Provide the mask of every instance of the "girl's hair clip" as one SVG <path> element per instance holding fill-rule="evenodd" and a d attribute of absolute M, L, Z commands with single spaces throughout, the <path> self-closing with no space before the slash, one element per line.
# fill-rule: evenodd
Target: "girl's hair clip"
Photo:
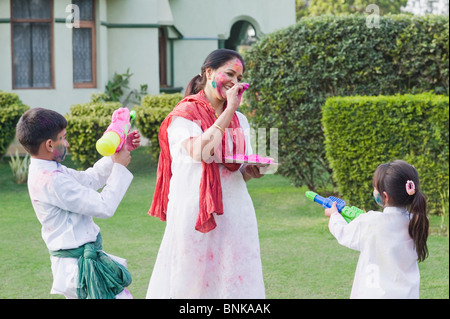
<path fill-rule="evenodd" d="M 416 191 L 414 182 L 412 180 L 408 180 L 406 183 L 406 191 L 410 196 L 415 194 Z"/>

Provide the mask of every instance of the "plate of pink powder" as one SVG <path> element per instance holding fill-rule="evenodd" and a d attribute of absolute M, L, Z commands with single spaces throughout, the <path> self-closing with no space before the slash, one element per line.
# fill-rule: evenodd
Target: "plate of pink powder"
<path fill-rule="evenodd" d="M 245 164 L 256 164 L 254 165 L 261 164 L 274 165 L 278 165 L 278 163 L 275 163 L 272 158 L 264 157 L 260 156 L 256 154 L 247 155 L 239 154 L 235 154 L 237 155 L 229 156 L 225 157 L 226 162 L 238 163 Z"/>

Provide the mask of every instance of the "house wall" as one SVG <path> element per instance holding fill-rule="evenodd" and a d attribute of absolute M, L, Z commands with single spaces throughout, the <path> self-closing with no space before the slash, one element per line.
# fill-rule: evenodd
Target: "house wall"
<path fill-rule="evenodd" d="M 72 29 L 66 27 L 65 20 L 69 13 L 65 12 L 66 5 L 71 1 L 54 1 L 54 6 L 53 10 L 54 20 L 63 22 L 55 22 L 53 25 L 53 45 L 54 63 L 53 67 L 54 75 L 54 89 L 12 89 L 12 71 L 11 48 L 11 27 L 10 23 L 0 23 L 0 90 L 17 93 L 24 104 L 34 107 L 42 107 L 52 109 L 64 114 L 68 112 L 71 105 L 88 101 L 93 90 L 89 89 L 73 88 L 72 41 Z M 10 18 L 10 1 L 1 1 L 0 6 L 1 18 Z"/>
<path fill-rule="evenodd" d="M 296 22 L 295 9 L 295 0 L 255 0 L 251 1 L 233 0 L 222 1 L 200 0 L 190 0 L 187 6 L 185 0 L 169 0 L 175 27 L 183 34 L 183 38 L 174 41 L 174 72 L 175 77 L 174 86 L 185 88 L 191 79 L 198 73 L 207 55 L 213 50 L 218 48 L 219 40 L 226 40 L 230 35 L 230 31 L 234 23 L 243 19 L 251 23 L 259 37 L 290 25 Z"/>
<path fill-rule="evenodd" d="M 11 91 L 11 82 L 12 78 L 11 67 L 12 60 L 11 59 L 11 42 L 10 38 L 11 34 L 11 27 L 9 22 L 10 16 L 10 1 L 0 1 L 0 21 L 4 21 L 0 23 L 0 90 L 7 91 Z"/>
<path fill-rule="evenodd" d="M 116 72 L 120 74 L 125 72 L 128 67 L 133 75 L 130 79 L 130 88 L 139 88 L 141 84 L 147 84 L 149 94 L 159 94 L 159 64 L 158 41 L 158 0 L 133 0 L 132 6 L 129 0 L 108 0 L 107 3 L 108 8 L 107 19 L 102 21 L 107 22 L 108 46 L 108 76 L 110 80 Z"/>
<path fill-rule="evenodd" d="M 240 20 L 250 21 L 260 36 L 295 23 L 295 0 L 229 0 L 225 1 L 197 0 L 96 0 L 96 54 L 97 88 L 73 88 L 72 29 L 66 26 L 65 21 L 69 14 L 65 10 L 70 0 L 53 0 L 54 23 L 53 27 L 54 81 L 55 85 L 54 89 L 12 89 L 11 33 L 10 14 L 10 0 L 0 0 L 0 90 L 17 93 L 23 102 L 32 107 L 43 107 L 52 109 L 64 114 L 68 112 L 71 105 L 88 102 L 92 93 L 104 90 L 105 84 L 113 77 L 114 73 L 124 73 L 128 67 L 133 75 L 130 79 L 130 88 L 139 89 L 140 84 L 147 84 L 149 94 L 159 94 L 159 72 L 158 27 L 172 25 L 183 35 L 173 36 L 173 29 L 167 43 L 167 68 L 168 82 L 177 87 L 185 88 L 190 80 L 198 73 L 205 58 L 213 50 L 219 48 L 219 40 L 226 40 L 234 23 Z"/>

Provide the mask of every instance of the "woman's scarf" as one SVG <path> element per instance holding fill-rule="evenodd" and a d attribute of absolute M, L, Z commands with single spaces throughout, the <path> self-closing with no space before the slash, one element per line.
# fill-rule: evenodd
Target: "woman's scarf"
<path fill-rule="evenodd" d="M 216 119 L 214 110 L 205 96 L 204 92 L 201 91 L 197 94 L 188 96 L 181 100 L 161 124 L 159 132 L 159 141 L 161 150 L 159 158 L 155 191 L 151 207 L 148 214 L 152 216 L 159 217 L 162 221 L 166 221 L 167 208 L 170 182 L 172 174 L 171 169 L 171 158 L 167 130 L 171 123 L 174 117 L 179 116 L 199 124 L 203 132 L 212 126 Z M 219 169 L 218 163 L 214 160 L 210 163 L 202 162 L 202 172 L 199 190 L 199 211 L 198 218 L 196 222 L 195 229 L 203 233 L 207 233 L 216 227 L 216 223 L 214 219 L 213 212 L 219 215 L 223 214 L 222 192 Z M 240 168 L 240 164 L 228 163 L 224 160 L 225 155 L 232 155 L 241 152 L 242 154 L 245 146 L 243 130 L 240 127 L 239 120 L 235 112 L 228 128 L 233 130 L 226 130 L 222 140 L 222 159 L 222 163 L 229 171 L 235 171 Z M 232 133 L 233 149 L 233 154 L 228 154 L 228 134 Z"/>

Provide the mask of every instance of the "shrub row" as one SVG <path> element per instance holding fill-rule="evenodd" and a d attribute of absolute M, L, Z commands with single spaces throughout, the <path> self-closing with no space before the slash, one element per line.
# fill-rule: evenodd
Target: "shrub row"
<path fill-rule="evenodd" d="M 14 138 L 16 130 L 16 125 L 23 113 L 29 109 L 28 106 L 23 104 L 16 93 L 12 93 L 0 91 L 0 159 L 4 156 L 10 144 Z"/>
<path fill-rule="evenodd" d="M 151 143 L 152 156 L 156 159 L 159 154 L 160 149 L 158 139 L 159 128 L 164 119 L 183 97 L 183 95 L 179 93 L 173 94 L 147 95 L 142 98 L 142 104 L 134 107 L 136 114 L 136 124 L 142 136 L 148 138 Z"/>
<path fill-rule="evenodd" d="M 380 16 L 380 28 L 367 28 L 365 15 L 327 16 L 303 18 L 295 25 L 268 35 L 252 46 L 244 56 L 247 68 L 244 77 L 251 85 L 245 94 L 246 104 L 241 108 L 254 126 L 262 128 L 278 128 L 280 166 L 278 172 L 290 178 L 296 186 L 307 185 L 311 190 L 327 186 L 330 182 L 331 170 L 325 156 L 323 132 L 321 126 L 321 109 L 327 98 L 335 96 L 415 94 L 433 90 L 437 94 L 448 95 L 449 89 L 449 16 Z"/>
<path fill-rule="evenodd" d="M 396 159 L 403 159 L 415 166 L 421 179 L 421 190 L 427 195 L 430 211 L 441 210 L 441 194 L 445 195 L 449 188 L 449 97 L 425 93 L 418 95 L 404 95 L 371 97 L 363 96 L 330 98 L 324 103 L 322 124 L 324 128 L 326 157 L 333 171 L 333 178 L 337 183 L 339 191 L 348 202 L 365 209 L 375 209 L 376 205 L 372 196 L 372 177 L 377 165 Z"/>
<path fill-rule="evenodd" d="M 95 145 L 98 139 L 101 137 L 111 121 L 111 117 L 114 111 L 122 106 L 120 102 L 104 102 L 96 99 L 88 103 L 73 105 L 66 117 L 68 121 L 67 134 L 67 139 L 70 145 L 69 149 L 75 164 L 80 168 L 85 169 L 93 165 L 101 156 L 97 151 Z M 163 94 L 159 95 L 147 95 L 142 100 L 142 104 L 138 105 L 133 108 L 136 112 L 135 126 L 139 129 L 141 135 L 149 139 L 151 143 L 152 153 L 155 159 L 159 153 L 158 132 L 161 123 L 167 115 L 182 98 L 182 94 Z"/>

